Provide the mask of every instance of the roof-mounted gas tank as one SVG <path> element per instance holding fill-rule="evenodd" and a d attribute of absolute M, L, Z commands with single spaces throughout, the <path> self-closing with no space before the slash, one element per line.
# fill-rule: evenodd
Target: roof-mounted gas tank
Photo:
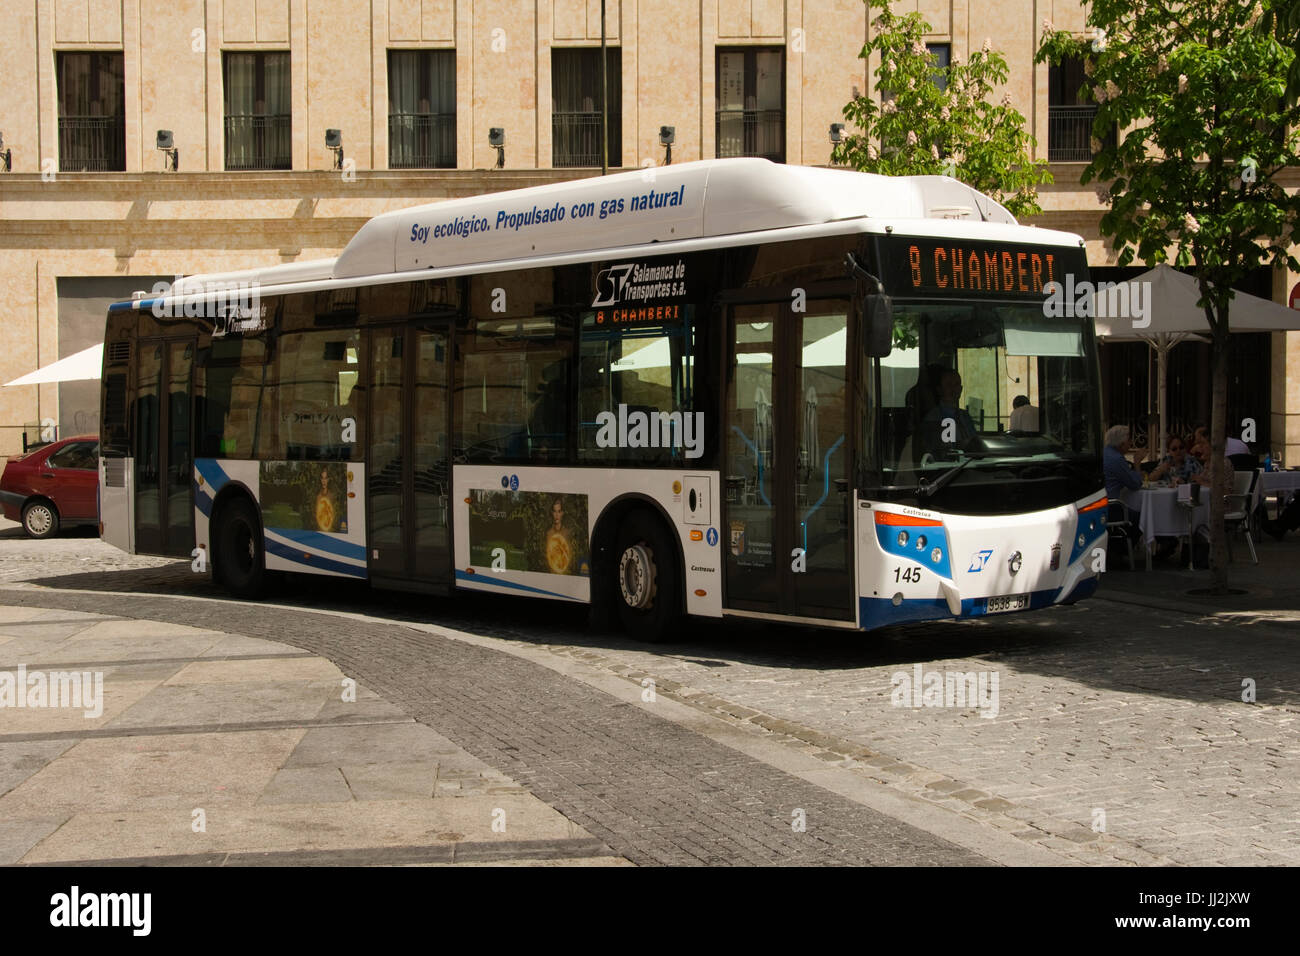
<path fill-rule="evenodd" d="M 1014 218 L 998 203 L 955 180 L 942 177 L 889 177 L 843 170 L 780 165 L 762 159 L 744 158 L 700 161 L 442 202 L 379 215 L 362 227 L 334 263 L 333 278 L 353 278 L 651 243 L 752 232 L 855 218 L 964 218 L 1015 224 Z"/>

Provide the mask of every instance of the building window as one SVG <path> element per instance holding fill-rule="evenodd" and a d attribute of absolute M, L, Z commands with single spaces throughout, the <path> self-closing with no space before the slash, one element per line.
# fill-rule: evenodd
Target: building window
<path fill-rule="evenodd" d="M 389 50 L 388 55 L 389 135 L 389 167 L 393 169 L 456 168 L 456 83 L 454 50 Z"/>
<path fill-rule="evenodd" d="M 718 157 L 758 156 L 778 162 L 785 162 L 785 113 L 784 48 L 743 48 L 717 50 L 716 105 L 716 148 Z"/>
<path fill-rule="evenodd" d="M 1093 158 L 1092 139 L 1092 127 L 1098 108 L 1097 104 L 1080 99 L 1080 91 L 1085 79 L 1084 59 L 1071 57 L 1049 67 L 1048 146 L 1048 158 L 1050 162 L 1089 162 Z M 1106 145 L 1114 145 L 1117 133 L 1113 127 L 1106 137 Z"/>
<path fill-rule="evenodd" d="M 125 115 L 123 54 L 119 52 L 61 52 L 56 54 L 60 172 L 125 171 Z"/>
<path fill-rule="evenodd" d="M 599 48 L 552 49 L 552 166 L 557 167 L 598 167 L 602 165 L 601 137 L 602 105 L 600 96 L 601 76 L 601 52 Z M 607 48 L 608 104 L 608 166 L 621 167 L 621 49 Z"/>
<path fill-rule="evenodd" d="M 225 52 L 223 58 L 223 71 L 225 106 L 225 169 L 230 170 L 290 169 L 292 165 L 290 58 L 289 52 Z"/>
<path fill-rule="evenodd" d="M 926 49 L 933 59 L 934 72 L 933 77 L 935 86 L 941 91 L 945 91 L 948 84 L 948 68 L 951 62 L 951 43 L 926 43 Z"/>

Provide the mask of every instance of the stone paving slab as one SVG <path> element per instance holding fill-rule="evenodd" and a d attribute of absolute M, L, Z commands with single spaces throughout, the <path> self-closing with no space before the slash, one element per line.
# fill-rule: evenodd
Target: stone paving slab
<path fill-rule="evenodd" d="M 41 863 L 187 865 L 401 865 L 482 864 L 530 859 L 542 865 L 620 864 L 608 848 L 515 783 L 359 683 L 345 693 L 338 667 L 288 645 L 205 628 L 36 608 L 0 607 L 0 628 L 24 631 L 19 649 L 40 661 L 73 654 L 103 675 L 104 715 L 92 720 L 69 706 L 0 709 L 0 865 Z M 256 720 L 276 716 L 279 724 L 262 729 Z M 100 665 L 92 659 L 96 649 L 114 663 Z M 347 721 L 347 726 L 319 726 L 324 721 Z M 271 657 L 249 658 L 266 647 Z"/>

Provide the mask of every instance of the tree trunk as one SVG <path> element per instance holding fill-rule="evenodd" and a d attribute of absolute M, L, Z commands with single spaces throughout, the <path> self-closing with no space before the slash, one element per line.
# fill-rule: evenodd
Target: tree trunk
<path fill-rule="evenodd" d="M 1227 384 L 1230 346 L 1227 307 L 1223 302 L 1218 322 L 1211 321 L 1212 335 L 1212 389 L 1210 485 L 1210 562 L 1213 592 L 1226 594 L 1228 587 L 1228 557 L 1226 532 L 1224 522 L 1226 484 L 1225 463 L 1227 398 Z"/>

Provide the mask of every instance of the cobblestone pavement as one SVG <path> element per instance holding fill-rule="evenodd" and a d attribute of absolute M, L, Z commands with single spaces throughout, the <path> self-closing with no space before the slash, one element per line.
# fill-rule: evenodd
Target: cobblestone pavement
<path fill-rule="evenodd" d="M 304 606 L 349 610 L 387 619 L 435 622 L 619 676 L 637 687 L 653 679 L 657 693 L 861 776 L 1076 863 L 1293 864 L 1300 862 L 1300 722 L 1300 660 L 1294 623 L 1242 623 L 1239 615 L 1198 616 L 1100 600 L 1032 615 L 905 627 L 867 636 L 785 627 L 697 622 L 675 644 L 651 648 L 587 629 L 577 610 L 545 603 L 460 596 L 453 601 L 331 588 L 327 599 L 314 580 L 291 579 L 279 600 Z M 120 555 L 95 540 L 61 539 L 23 570 L 11 570 L 10 551 L 51 543 L 15 543 L 0 532 L 0 577 L 54 587 L 215 596 L 208 580 L 182 565 Z M 984 672 L 998 676 L 998 714 L 989 720 L 970 707 L 892 707 L 893 678 L 918 666 L 927 672 Z M 609 716 L 573 713 L 566 693 L 555 684 L 555 699 L 527 693 L 538 720 L 566 722 L 584 747 L 660 747 L 654 759 L 672 758 L 663 724 L 636 726 L 636 732 L 659 735 L 657 741 L 639 741 L 602 723 Z M 427 707 L 428 690 L 411 685 L 395 700 L 492 765 L 529 785 L 544 799 L 565 781 L 522 773 L 501 737 L 488 757 L 449 731 Z M 771 825 L 789 835 L 789 807 L 797 805 L 786 781 L 758 782 L 759 799 L 781 805 Z M 311 634 L 278 637 L 328 656 L 344 669 L 367 666 L 364 650 L 322 647 Z M 661 790 L 634 775 L 614 795 L 621 801 L 642 792 L 668 802 L 681 781 L 661 777 Z M 600 828 L 556 799 L 554 805 L 630 859 L 647 850 L 623 850 L 617 827 Z M 411 666 L 433 655 L 420 639 L 394 653 L 412 655 Z M 453 641 L 436 649 L 474 671 Z M 937 846 L 932 862 L 957 862 L 951 847 Z M 730 775 L 736 756 L 724 749 L 715 756 Z M 886 857 L 901 845 L 872 837 Z M 1243 682 L 1253 682 L 1255 702 L 1243 702 Z M 719 857 L 747 859 L 730 846 Z M 931 861 L 924 849 L 912 861 Z"/>

